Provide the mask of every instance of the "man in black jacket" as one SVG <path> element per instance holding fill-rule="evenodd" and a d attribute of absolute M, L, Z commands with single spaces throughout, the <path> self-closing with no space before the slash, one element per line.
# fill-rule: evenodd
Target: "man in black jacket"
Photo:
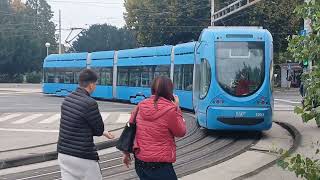
<path fill-rule="evenodd" d="M 59 136 L 57 149 L 58 153 L 58 159 L 61 171 L 62 180 L 101 180 L 102 176 L 98 162 L 99 159 L 97 151 L 94 143 L 93 136 L 101 136 L 103 135 L 109 139 L 115 138 L 112 134 L 104 130 L 104 124 L 96 101 L 89 96 L 96 89 L 96 82 L 98 78 L 97 74 L 93 71 L 89 69 L 85 69 L 80 73 L 79 80 L 79 86 L 76 91 L 67 96 L 63 102 L 61 108 L 61 116 Z"/>

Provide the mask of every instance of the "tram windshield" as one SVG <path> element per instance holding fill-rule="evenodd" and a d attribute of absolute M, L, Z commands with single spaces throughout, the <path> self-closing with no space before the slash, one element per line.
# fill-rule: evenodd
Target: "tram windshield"
<path fill-rule="evenodd" d="M 264 60 L 264 42 L 216 42 L 216 72 L 217 80 L 222 88 L 231 95 L 239 97 L 247 96 L 251 95 L 257 91 L 261 86 L 264 80 L 265 71 Z"/>

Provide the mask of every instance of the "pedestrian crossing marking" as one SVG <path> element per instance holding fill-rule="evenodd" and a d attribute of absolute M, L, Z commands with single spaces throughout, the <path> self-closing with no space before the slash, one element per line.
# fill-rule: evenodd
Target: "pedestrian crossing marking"
<path fill-rule="evenodd" d="M 20 113 L 16 114 L 9 114 L 5 116 L 1 117 L 0 118 L 0 122 L 2 122 L 18 117 L 22 115 L 23 114 L 18 114 Z"/>
<path fill-rule="evenodd" d="M 16 121 L 11 124 L 23 124 L 38 118 L 44 115 L 42 114 L 35 114 L 31 115 Z"/>
<path fill-rule="evenodd" d="M 57 112 L 56 113 L 52 112 L 33 112 L 35 113 L 28 112 L 22 113 L 24 112 L 19 112 L 15 113 L 5 113 L 1 115 L 0 116 L 0 123 L 5 123 L 18 125 L 30 123 L 31 124 L 37 124 L 42 125 L 58 123 L 61 117 L 61 114 Z M 119 124 L 123 124 L 128 122 L 130 118 L 131 114 L 124 112 L 101 112 L 101 114 L 102 118 L 105 123 Z M 294 111 L 295 106 L 293 105 L 280 103 L 276 103 L 275 102 L 273 111 Z"/>
<path fill-rule="evenodd" d="M 39 113 L 24 112 L 26 113 L 19 112 L 15 113 L 5 113 L 1 115 L 0 116 L 0 123 L 4 123 L 8 122 L 8 124 L 16 124 L 14 125 L 20 124 L 18 125 L 30 123 L 37 124 L 51 124 L 59 122 L 59 121 L 61 117 L 61 113 L 53 113 L 45 112 Z M 106 123 L 125 123 L 129 120 L 130 116 L 130 114 L 122 112 L 101 112 L 102 120 Z"/>
<path fill-rule="evenodd" d="M 129 121 L 131 114 L 120 114 L 118 120 L 117 119 L 116 123 L 127 123 Z"/>
<path fill-rule="evenodd" d="M 110 113 L 102 112 L 101 111 L 102 120 L 105 122 L 108 118 L 110 115 Z"/>
<path fill-rule="evenodd" d="M 295 106 L 286 104 L 275 104 L 274 106 L 274 110 L 277 111 L 294 111 Z"/>
<path fill-rule="evenodd" d="M 15 95 L 19 96 L 20 95 L 35 94 L 37 92 L 0 92 L 1 97 L 3 95 Z"/>
<path fill-rule="evenodd" d="M 281 99 L 273 99 L 276 101 L 288 103 L 297 104 L 301 104 L 301 102 L 289 100 Z"/>
<path fill-rule="evenodd" d="M 59 114 L 55 114 L 46 119 L 43 120 L 38 123 L 42 124 L 49 124 L 54 122 L 60 120 L 61 116 L 60 112 Z"/>

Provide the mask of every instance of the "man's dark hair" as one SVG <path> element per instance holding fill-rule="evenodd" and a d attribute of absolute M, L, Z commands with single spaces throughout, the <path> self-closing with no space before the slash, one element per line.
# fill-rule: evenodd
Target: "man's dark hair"
<path fill-rule="evenodd" d="M 89 87 L 87 86 L 91 83 L 95 83 L 97 81 L 98 77 L 97 73 L 94 71 L 90 69 L 85 69 L 81 71 L 79 77 L 79 83 L 80 87 L 85 87 L 83 88 Z"/>

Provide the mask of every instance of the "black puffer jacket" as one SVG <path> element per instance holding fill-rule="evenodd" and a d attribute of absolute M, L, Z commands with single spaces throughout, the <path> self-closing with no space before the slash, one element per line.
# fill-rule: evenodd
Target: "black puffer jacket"
<path fill-rule="evenodd" d="M 66 97 L 62 104 L 61 109 L 61 116 L 59 137 L 57 149 L 59 153 L 73 156 L 85 159 L 94 160 L 99 160 L 96 148 L 93 140 L 93 136 L 101 136 L 104 131 L 104 124 L 101 115 L 99 111 L 97 102 L 92 98 L 86 90 L 82 88 L 78 88 L 77 90 Z"/>

